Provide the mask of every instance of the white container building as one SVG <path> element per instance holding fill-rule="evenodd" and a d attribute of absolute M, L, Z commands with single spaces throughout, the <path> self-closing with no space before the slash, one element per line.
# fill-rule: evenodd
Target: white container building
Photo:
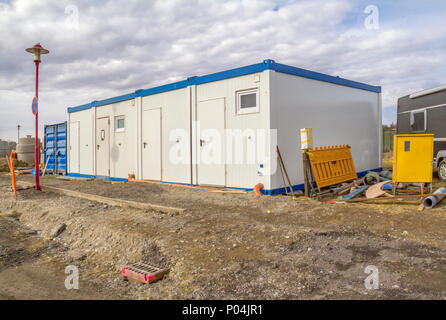
<path fill-rule="evenodd" d="M 351 148 L 356 169 L 360 176 L 370 170 L 381 169 L 381 88 L 357 82 L 280 64 L 272 60 L 266 60 L 261 63 L 208 75 L 190 77 L 185 80 L 108 99 L 68 109 L 68 174 L 74 176 L 104 178 L 112 180 L 127 180 L 130 173 L 138 180 L 148 180 L 191 185 L 209 185 L 219 187 L 252 190 L 256 184 L 263 183 L 265 194 L 278 194 L 285 192 L 281 172 L 277 166 L 276 145 L 279 147 L 294 189 L 303 189 L 303 174 L 299 132 L 301 128 L 313 128 L 314 146 L 349 144 Z"/>

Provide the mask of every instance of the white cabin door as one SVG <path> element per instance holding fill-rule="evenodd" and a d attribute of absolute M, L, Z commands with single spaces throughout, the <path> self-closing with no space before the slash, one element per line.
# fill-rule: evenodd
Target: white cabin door
<path fill-rule="evenodd" d="M 80 155 L 79 148 L 80 146 L 79 141 L 80 137 L 79 136 L 79 122 L 71 122 L 70 125 L 69 132 L 70 136 L 69 140 L 69 150 L 70 154 L 69 161 L 69 165 L 70 173 L 80 173 L 80 164 L 79 153 Z"/>
<path fill-rule="evenodd" d="M 142 174 L 143 180 L 154 180 L 161 181 L 161 109 L 154 109 L 143 111 L 142 124 Z"/>
<path fill-rule="evenodd" d="M 198 102 L 197 115 L 198 122 L 197 127 L 198 131 L 197 133 L 198 137 L 197 146 L 198 155 L 197 156 L 199 161 L 197 166 L 198 184 L 202 185 L 225 186 L 226 182 L 225 149 L 225 99 L 216 99 L 212 100 Z"/>
<path fill-rule="evenodd" d="M 110 121 L 108 116 L 104 118 L 100 118 L 96 120 L 96 176 L 110 176 Z"/>

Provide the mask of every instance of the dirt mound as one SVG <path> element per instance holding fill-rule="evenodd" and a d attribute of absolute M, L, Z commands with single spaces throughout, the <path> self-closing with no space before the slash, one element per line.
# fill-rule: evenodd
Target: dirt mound
<path fill-rule="evenodd" d="M 36 211 L 26 204 L 18 207 L 16 211 L 20 212 L 20 222 L 35 229 L 39 230 L 39 235 L 48 240 L 59 243 L 67 248 L 66 254 L 69 260 L 75 263 L 86 261 L 90 264 L 105 266 L 106 273 L 103 267 L 101 276 L 109 275 L 118 275 L 121 268 L 128 263 L 138 262 L 145 259 L 157 264 L 167 264 L 166 260 L 160 252 L 159 248 L 150 235 L 152 229 L 146 218 L 147 213 L 131 210 L 124 210 L 120 208 L 73 198 L 67 198 L 61 199 L 57 194 L 52 194 L 51 198 L 45 200 L 45 210 Z M 54 232 L 62 224 L 66 224 L 66 229 L 54 238 Z M 34 190 L 25 190 L 20 195 L 26 197 L 26 192 L 34 197 Z M 91 276 L 96 275 L 91 268 Z"/>
<path fill-rule="evenodd" d="M 10 171 L 6 158 L 0 158 L 0 172 L 8 172 Z"/>
<path fill-rule="evenodd" d="M 0 172 L 10 172 L 9 163 L 5 156 L 4 158 L 0 158 Z M 21 161 L 15 160 L 14 165 L 15 168 L 22 167 L 26 167 L 31 166 L 25 162 Z"/>
<path fill-rule="evenodd" d="M 10 178 L 0 173 L 0 215 L 14 219 L 46 244 L 57 245 L 58 250 L 47 257 L 39 258 L 39 263 L 46 263 L 63 275 L 66 265 L 78 266 L 84 285 L 93 284 L 104 292 L 110 292 L 126 298 L 149 299 L 342 299 L 442 299 L 446 297 L 446 245 L 444 209 L 433 209 L 422 215 L 412 206 L 381 206 L 350 204 L 331 206 L 310 200 L 287 197 L 255 197 L 251 194 L 233 194 L 215 193 L 213 189 L 196 189 L 138 183 L 116 184 L 101 181 L 63 180 L 52 177 L 42 177 L 42 184 L 104 196 L 163 205 L 183 207 L 187 209 L 183 214 L 172 215 L 155 212 L 116 207 L 45 191 L 39 192 L 31 188 L 20 191 L 15 201 L 10 192 Z M 120 271 L 124 264 L 145 261 L 160 265 L 167 265 L 172 269 L 166 278 L 148 286 L 133 284 L 123 281 Z M 365 287 L 368 267 L 376 267 L 379 274 L 379 290 L 370 290 Z M 17 271 L 8 265 L 6 270 L 0 272 L 0 283 Z M 8 254 L 17 254 L 17 248 L 13 241 L 5 240 Z M 31 182 L 32 176 L 20 175 L 19 180 Z M 9 286 L 1 284 L 0 297 Z M 15 232 L 7 226 L 1 232 Z"/>

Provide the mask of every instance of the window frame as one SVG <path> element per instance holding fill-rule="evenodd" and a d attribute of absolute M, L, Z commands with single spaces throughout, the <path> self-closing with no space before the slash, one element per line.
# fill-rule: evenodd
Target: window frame
<path fill-rule="evenodd" d="M 236 91 L 236 115 L 240 115 L 258 113 L 260 112 L 260 91 L 258 87 L 254 88 Z M 241 97 L 245 95 L 249 95 L 250 94 L 255 94 L 256 96 L 256 106 L 247 108 L 241 108 Z"/>
<path fill-rule="evenodd" d="M 409 121 L 410 121 L 409 125 L 412 133 L 417 133 L 426 132 L 427 128 L 427 110 L 425 109 L 421 109 L 423 110 L 418 110 L 410 111 L 410 117 Z M 424 113 L 423 114 L 424 116 L 423 130 L 414 130 L 412 126 L 412 118 L 414 122 L 415 120 L 414 114 Z"/>
<path fill-rule="evenodd" d="M 125 122 L 125 116 L 123 115 L 119 116 L 115 116 L 115 132 L 125 132 L 126 122 L 125 124 L 126 120 Z M 124 127 L 122 128 L 118 128 L 118 121 L 120 120 L 124 120 Z"/>

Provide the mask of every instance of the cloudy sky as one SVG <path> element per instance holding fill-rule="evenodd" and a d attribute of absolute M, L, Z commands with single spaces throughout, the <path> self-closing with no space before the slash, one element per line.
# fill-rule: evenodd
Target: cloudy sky
<path fill-rule="evenodd" d="M 395 121 L 395 106 L 398 97 L 423 89 L 446 83 L 446 29 L 444 25 L 446 1 L 438 0 L 415 1 L 411 0 L 357 0 L 172 0 L 146 1 L 128 0 L 118 1 L 0 0 L 0 139 L 17 139 L 16 125 L 20 123 L 23 134 L 31 134 L 33 130 L 33 117 L 30 106 L 34 93 L 34 67 L 31 55 L 23 50 L 39 42 L 51 51 L 49 55 L 43 56 L 40 77 L 40 124 L 48 124 L 66 121 L 66 108 L 182 79 L 194 75 L 200 75 L 260 62 L 267 58 L 299 67 L 343 77 L 383 87 L 384 123 Z M 371 4 L 379 10 L 364 12 Z M 371 16 L 377 17 L 379 12 L 379 20 L 374 21 Z"/>

